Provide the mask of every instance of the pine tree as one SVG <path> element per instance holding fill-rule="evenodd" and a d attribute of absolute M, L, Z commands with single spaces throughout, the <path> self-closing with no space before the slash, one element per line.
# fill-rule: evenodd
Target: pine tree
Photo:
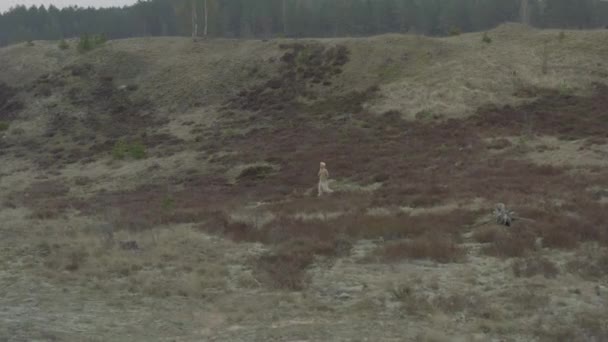
<path fill-rule="evenodd" d="M 370 35 L 388 32 L 405 32 L 412 31 L 425 34 L 442 35 L 452 32 L 485 31 L 507 21 L 517 21 L 534 26 L 562 28 L 579 28 L 602 27 L 608 25 L 608 2 L 597 0 L 363 0 L 143 0 L 129 7 L 97 9 L 72 7 L 59 9 L 53 6 L 18 6 L 5 13 L 0 13 L 0 46 L 14 43 L 40 39 L 56 40 L 90 34 L 106 33 L 109 39 L 138 36 L 179 35 L 183 36 L 252 37 L 292 36 L 310 37 L 362 35 Z"/>

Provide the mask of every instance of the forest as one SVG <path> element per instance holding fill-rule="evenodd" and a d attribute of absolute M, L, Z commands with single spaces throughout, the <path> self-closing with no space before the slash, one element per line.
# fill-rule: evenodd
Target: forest
<path fill-rule="evenodd" d="M 0 46 L 31 40 L 51 40 L 72 38 L 87 34 L 103 34 L 110 39 L 147 36 L 202 36 L 236 38 L 307 37 L 366 36 L 392 32 L 411 33 L 439 36 L 486 30 L 505 22 L 521 22 L 542 28 L 584 29 L 608 26 L 608 1 L 602 0 L 254 0 L 141 0 L 134 5 L 120 8 L 43 7 L 33 7 L 18 6 L 0 15 Z"/>

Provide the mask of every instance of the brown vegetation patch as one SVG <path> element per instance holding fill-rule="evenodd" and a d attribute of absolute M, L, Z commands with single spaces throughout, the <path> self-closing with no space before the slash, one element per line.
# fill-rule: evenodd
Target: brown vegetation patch
<path fill-rule="evenodd" d="M 511 228 L 492 226 L 474 229 L 473 240 L 482 243 L 489 243 L 484 248 L 485 254 L 504 257 L 520 257 L 525 256 L 531 251 L 538 248 L 574 249 L 578 247 L 580 243 L 591 242 L 596 242 L 607 246 L 608 229 L 606 225 L 608 218 L 604 205 L 582 198 L 578 198 L 564 207 L 546 206 L 541 209 L 521 208 L 515 212 L 525 219 L 517 220 Z M 526 218 L 533 218 L 532 222 Z"/>
<path fill-rule="evenodd" d="M 582 241 L 607 241 L 605 209 L 592 203 L 592 197 L 583 190 L 601 179 L 599 175 L 575 176 L 565 168 L 533 165 L 518 158 L 517 151 L 508 150 L 499 156 L 488 154 L 487 137 L 512 135 L 523 127 L 523 116 L 513 109 L 515 117 L 505 118 L 511 109 L 491 110 L 468 119 L 437 122 L 406 122 L 397 111 L 374 116 L 366 112 L 364 102 L 374 96 L 375 89 L 326 98 L 308 105 L 286 106 L 283 111 L 264 111 L 251 116 L 232 115 L 221 118 L 214 128 L 201 131 L 200 149 L 206 151 L 239 151 L 211 161 L 219 176 L 215 177 L 193 175 L 184 178 L 172 177 L 168 183 L 183 185 L 187 190 L 167 193 L 165 183 L 123 192 L 99 194 L 83 207 L 84 213 L 98 213 L 109 207 L 119 207 L 122 213 L 116 219 L 117 229 L 145 230 L 159 224 L 199 223 L 202 230 L 223 235 L 237 241 L 261 242 L 271 247 L 272 252 L 259 260 L 256 267 L 270 285 L 285 288 L 300 288 L 307 282 L 304 273 L 316 255 L 329 256 L 340 255 L 356 239 L 382 239 L 390 242 L 377 253 L 386 260 L 410 258 L 450 262 L 462 260 L 465 251 L 458 244 L 467 227 L 474 223 L 480 213 L 459 209 L 443 214 L 368 216 L 363 214 L 368 208 L 431 208 L 438 205 L 481 198 L 494 202 L 544 203 L 557 197 L 564 203 L 562 208 L 539 204 L 517 213 L 536 221 L 518 221 L 511 229 L 485 228 L 474 231 L 473 238 L 485 244 L 484 253 L 501 257 L 524 257 L 537 247 L 537 239 L 542 238 L 544 247 L 572 248 Z M 326 160 L 332 176 L 362 186 L 379 183 L 383 186 L 372 192 L 338 192 L 320 199 L 313 197 L 318 163 Z M 263 226 L 229 219 L 230 208 L 255 201 L 277 202 L 266 206 L 279 218 Z M 578 117 L 577 102 L 589 110 L 588 99 L 559 97 L 558 102 L 572 105 L 556 108 L 558 114 L 568 118 L 578 134 L 588 134 L 590 126 L 599 124 L 590 116 Z M 548 100 L 540 100 L 536 104 L 521 108 L 534 118 L 533 132 L 559 133 L 558 124 L 536 110 Z M 258 168 L 246 169 L 239 177 L 241 181 L 229 185 L 221 174 L 239 165 L 260 165 L 261 162 L 276 165 L 280 173 Z M 283 91 L 286 84 L 271 81 L 252 99 L 263 99 L 262 93 Z M 238 135 L 223 135 L 223 131 L 253 124 L 257 127 Z M 102 94 L 112 97 L 110 80 L 99 80 Z M 296 214 L 321 214 L 321 219 L 293 219 Z M 151 141 L 161 147 L 166 136 L 150 136 Z M 578 218 L 564 218 L 564 211 L 580 214 Z M 316 57 L 301 63 L 317 65 Z M 522 266 L 520 274 L 536 273 Z M 290 247 L 298 251 L 294 256 L 286 252 Z M 286 63 L 299 63 L 296 55 Z M 290 104 L 284 99 L 278 99 L 281 104 Z M 171 141 L 174 146 L 182 141 Z"/>
<path fill-rule="evenodd" d="M 264 161 L 278 165 L 282 172 L 268 173 L 263 170 L 249 170 L 242 176 L 249 181 L 230 185 L 223 180 L 196 176 L 180 180 L 189 189 L 198 189 L 171 194 L 173 205 L 164 206 L 166 194 L 161 188 L 144 188 L 130 192 L 100 195 L 89 209 L 101 210 L 101 206 L 117 206 L 123 209 L 119 229 L 145 229 L 161 223 L 202 222 L 202 229 L 220 233 L 237 241 L 257 241 L 272 245 L 295 239 L 313 238 L 333 246 L 342 237 L 392 240 L 409 239 L 387 248 L 387 258 L 429 258 L 444 262 L 455 260 L 461 251 L 456 245 L 463 230 L 475 221 L 479 213 L 457 210 L 448 214 L 369 216 L 359 214 L 371 207 L 432 207 L 445 201 L 481 197 L 496 201 L 508 199 L 528 200 L 557 197 L 563 198 L 573 212 L 585 212 L 586 220 L 562 220 L 551 207 L 521 212 L 522 216 L 536 219 L 535 223 L 517 221 L 517 226 L 509 230 L 485 228 L 474 233 L 474 240 L 489 244 L 484 249 L 487 254 L 505 257 L 520 257 L 535 249 L 536 238 L 543 238 L 544 247 L 572 248 L 579 241 L 602 239 L 607 235 L 601 226 L 606 219 L 603 208 L 583 204 L 588 195 L 581 191 L 591 179 L 581 177 L 573 177 L 563 169 L 547 166 L 537 166 L 505 156 L 488 158 L 486 146 L 479 133 L 479 118 L 431 123 L 405 122 L 396 111 L 375 118 L 364 112 L 360 95 L 319 102 L 305 110 L 314 120 L 298 114 L 289 119 L 272 112 L 259 119 L 273 123 L 269 127 L 252 131 L 236 138 L 222 139 L 221 135 L 212 137 L 226 150 L 240 151 L 238 160 L 228 157 L 217 162 L 217 167 L 229 168 L 233 162 L 252 165 Z M 285 202 L 272 204 L 267 209 L 285 216 L 264 227 L 257 227 L 223 218 L 213 221 L 214 211 L 225 211 L 244 197 L 250 201 L 289 199 Z M 319 199 L 304 194 L 315 186 L 318 160 L 327 161 L 332 175 L 364 185 L 379 182 L 384 183 L 379 191 L 367 193 L 338 193 Z M 342 216 L 309 221 L 286 218 L 297 213 L 342 212 Z M 332 114 L 333 109 L 351 105 L 353 111 L 347 114 Z M 232 116 L 221 124 L 240 125 L 238 116 Z M 501 131 L 504 127 L 490 126 L 485 134 Z M 433 241 L 429 232 L 440 233 L 444 238 Z M 435 250 L 445 251 L 446 255 L 434 255 Z M 313 255 L 319 252 L 309 244 Z"/>
<path fill-rule="evenodd" d="M 111 243 L 92 231 L 88 231 L 85 227 L 63 228 L 49 227 L 29 245 L 23 247 L 30 255 L 35 256 L 45 268 L 41 270 L 45 275 L 58 281 L 73 283 L 85 279 L 97 279 L 96 285 L 103 288 L 107 281 L 121 280 L 114 283 L 122 292 L 141 293 L 154 297 L 179 296 L 197 298 L 202 298 L 211 289 L 224 288 L 226 276 L 222 259 L 223 251 L 204 247 L 209 242 L 198 233 L 183 227 L 164 231 L 158 230 L 151 234 L 147 233 L 131 235 L 137 240 L 127 240 Z"/>
<path fill-rule="evenodd" d="M 281 58 L 282 67 L 279 75 L 265 82 L 250 88 L 240 91 L 236 99 L 231 100 L 228 104 L 230 108 L 252 111 L 270 110 L 283 111 L 287 106 L 291 106 L 295 103 L 298 96 L 313 99 L 317 96 L 309 87 L 316 85 L 322 85 L 326 87 L 331 85 L 331 79 L 342 72 L 341 67 L 349 61 L 349 50 L 343 46 L 339 46 L 327 48 L 321 44 L 313 43 L 295 43 L 293 44 L 282 44 L 280 49 L 287 50 Z"/>
<path fill-rule="evenodd" d="M 479 243 L 492 243 L 498 239 L 504 236 L 502 227 L 492 225 L 492 226 L 479 227 L 473 230 L 472 239 Z"/>
<path fill-rule="evenodd" d="M 540 342 L 569 341 L 604 341 L 608 340 L 608 327 L 604 316 L 593 312 L 583 312 L 575 313 L 573 318 L 563 319 L 559 319 L 555 322 L 550 322 L 550 324 L 540 326 L 534 333 Z"/>
<path fill-rule="evenodd" d="M 277 289 L 300 290 L 304 289 L 310 281 L 309 277 L 306 273 L 306 268 L 310 266 L 314 260 L 314 255 L 308 250 L 279 250 L 270 253 L 259 258 L 256 262 L 255 267 L 255 271 L 260 281 L 269 286 Z"/>
<path fill-rule="evenodd" d="M 475 120 L 480 130 L 493 133 L 497 131 L 503 135 L 518 135 L 525 129 L 529 129 L 533 134 L 555 136 L 565 139 L 579 139 L 593 137 L 607 137 L 608 133 L 603 129 L 608 116 L 604 109 L 608 104 L 608 86 L 597 84 L 593 95 L 589 97 L 579 97 L 566 95 L 555 92 L 542 97 L 535 101 L 517 108 L 509 106 L 480 111 L 477 115 Z"/>
<path fill-rule="evenodd" d="M 28 90 L 32 92 L 35 97 L 48 97 L 52 95 L 53 91 L 58 90 L 66 86 L 67 83 L 65 79 L 56 75 L 58 74 L 45 74 L 40 76 L 36 81 L 32 82 Z"/>
<path fill-rule="evenodd" d="M 302 188 L 293 191 L 289 195 L 288 200 L 272 203 L 268 203 L 267 209 L 281 214 L 285 216 L 294 216 L 299 214 L 316 213 L 324 213 L 328 214 L 335 213 L 340 213 L 351 214 L 361 209 L 370 207 L 373 195 L 369 193 L 355 192 L 338 192 L 334 193 L 330 196 L 326 196 L 322 198 L 318 198 L 314 192 L 307 195 L 303 186 Z M 313 182 L 312 186 L 316 185 Z"/>
<path fill-rule="evenodd" d="M 254 166 L 249 166 L 243 169 L 237 176 L 237 180 L 242 181 L 254 181 L 262 179 L 267 177 L 267 176 L 275 171 L 272 166 L 264 165 L 252 165 Z"/>
<path fill-rule="evenodd" d="M 536 236 L 525 228 L 519 228 L 513 227 L 509 229 L 501 231 L 493 236 L 494 239 L 489 246 L 484 247 L 484 253 L 488 255 L 500 257 L 523 257 L 535 249 Z"/>
<path fill-rule="evenodd" d="M 282 216 L 261 227 L 239 222 L 232 222 L 225 214 L 215 213 L 212 217 L 211 224 L 205 223 L 201 229 L 210 229 L 214 232 L 218 232 L 240 241 L 249 241 L 262 242 L 268 244 L 276 244 L 293 239 L 301 239 L 312 238 L 324 241 L 337 243 L 336 247 L 344 243 L 346 239 L 356 240 L 361 239 L 381 239 L 386 241 L 390 240 L 411 239 L 427 235 L 438 234 L 448 235 L 456 241 L 460 240 L 460 235 L 475 218 L 478 213 L 467 211 L 455 211 L 444 214 L 409 215 L 405 214 L 388 216 L 371 216 L 355 212 L 345 213 L 336 217 L 331 216 L 327 218 L 305 219 Z"/>
<path fill-rule="evenodd" d="M 531 256 L 524 258 L 520 258 L 514 261 L 511 266 L 514 274 L 517 277 L 532 277 L 537 275 L 541 275 L 547 278 L 554 278 L 559 274 L 559 270 L 555 263 L 545 257 L 539 256 Z"/>
<path fill-rule="evenodd" d="M 307 268 L 314 262 L 315 256 L 324 256 L 329 257 L 336 256 L 339 250 L 335 242 L 316 238 L 317 237 L 307 238 L 295 238 L 279 244 L 270 252 L 262 256 L 255 261 L 254 269 L 258 278 L 261 282 L 274 288 L 293 290 L 303 290 L 310 281 L 310 279 L 306 272 Z"/>
<path fill-rule="evenodd" d="M 394 261 L 405 259 L 429 259 L 443 263 L 459 261 L 465 256 L 465 250 L 457 244 L 460 230 L 474 220 L 474 214 L 469 212 L 459 215 L 455 212 L 447 215 L 427 215 L 415 216 L 403 215 L 395 217 L 369 216 L 352 214 L 324 220 L 306 220 L 282 217 L 264 226 L 256 226 L 241 222 L 233 222 L 223 214 L 215 214 L 216 219 L 206 222 L 201 228 L 210 232 L 219 233 L 236 241 L 260 242 L 273 247 L 273 251 L 257 260 L 256 268 L 264 282 L 274 287 L 300 290 L 308 280 L 304 274 L 317 255 L 331 257 L 348 253 L 351 247 L 351 241 L 363 238 L 390 240 L 408 238 L 413 240 L 396 242 L 386 246 L 380 254 L 385 260 Z"/>
<path fill-rule="evenodd" d="M 237 138 L 216 135 L 211 138 L 215 145 L 206 145 L 205 150 L 216 150 L 219 141 L 225 150 L 240 151 L 238 163 L 252 163 L 272 159 L 283 171 L 256 183 L 261 193 L 280 192 L 279 197 L 292 192 L 277 185 L 290 185 L 291 190 L 301 193 L 314 186 L 316 169 L 320 160 L 326 161 L 332 175 L 364 185 L 379 181 L 384 184 L 372 197 L 372 206 L 392 206 L 428 207 L 443 204 L 447 200 L 467 200 L 477 197 L 487 198 L 493 201 L 503 201 L 508 198 L 560 197 L 588 184 L 589 180 L 568 174 L 564 168 L 534 165 L 521 159 L 514 149 L 498 156 L 488 156 L 486 137 L 511 134 L 521 127 L 520 117 L 511 118 L 509 113 L 491 110 L 469 119 L 434 122 L 409 122 L 402 120 L 398 112 L 390 112 L 377 117 L 366 112 L 362 103 L 374 96 L 371 89 L 369 93 L 344 95 L 319 101 L 308 106 L 295 106 L 281 113 L 268 112 L 257 116 L 254 120 L 269 123 L 268 128 L 253 130 Z M 245 125 L 245 118 L 228 118 L 225 124 L 231 126 Z M 533 130 L 544 132 L 552 130 L 543 123 L 533 126 Z M 584 125 L 597 127 L 598 123 L 574 118 Z M 578 112 L 562 112 L 563 116 L 578 116 Z M 503 148 L 509 145 L 503 140 L 500 145 L 489 147 Z M 594 100 L 574 98 L 583 103 Z M 222 163 L 238 162 L 227 159 Z"/>
<path fill-rule="evenodd" d="M 54 197 L 66 195 L 69 191 L 69 187 L 63 182 L 60 180 L 55 181 L 46 181 L 38 182 L 34 183 L 28 187 L 25 191 L 25 195 L 29 198 L 42 199 L 48 198 L 50 196 Z"/>
<path fill-rule="evenodd" d="M 399 261 L 407 259 L 428 259 L 442 263 L 446 263 L 462 261 L 466 254 L 466 250 L 455 242 L 453 236 L 445 235 L 431 235 L 427 234 L 410 240 L 390 243 L 380 249 L 377 254 L 385 260 L 390 262 Z"/>
<path fill-rule="evenodd" d="M 352 241 L 360 239 L 381 239 L 385 241 L 407 239 L 387 246 L 383 254 L 387 259 L 394 260 L 402 258 L 428 258 L 441 262 L 448 262 L 459 260 L 463 255 L 463 249 L 457 245 L 462 231 L 475 219 L 476 213 L 455 211 L 444 215 L 426 215 L 370 216 L 351 213 L 333 218 L 309 220 L 281 217 L 270 223 L 263 226 L 256 226 L 241 222 L 233 222 L 224 214 L 216 213 L 213 219 L 203 224 L 201 229 L 214 233 L 219 233 L 237 241 L 261 242 L 269 245 L 276 246 L 297 241 L 305 241 L 308 243 L 300 245 L 300 249 L 307 248 L 312 255 L 340 255 L 348 252 Z"/>
<path fill-rule="evenodd" d="M 402 284 L 397 285 L 390 289 L 393 298 L 402 304 L 402 309 L 408 314 L 419 316 L 427 316 L 434 313 L 439 312 L 447 314 L 454 314 L 459 312 L 466 311 L 468 315 L 487 318 L 491 314 L 486 300 L 475 293 L 468 292 L 450 293 L 445 294 L 440 292 L 438 287 L 434 287 L 430 289 L 423 288 L 419 279 L 414 279 Z M 429 292 L 433 293 L 431 296 Z"/>
<path fill-rule="evenodd" d="M 69 187 L 61 180 L 45 181 L 36 182 L 32 184 L 22 192 L 16 192 L 8 194 L 5 204 L 11 207 L 24 207 L 29 208 L 32 212 L 31 217 L 38 219 L 48 219 L 55 218 L 63 214 L 69 209 L 78 207 L 80 202 L 73 199 L 69 196 Z"/>
<path fill-rule="evenodd" d="M 217 210 L 229 208 L 230 204 L 229 196 L 235 196 L 231 191 L 224 186 L 223 180 L 210 177 L 199 177 L 195 180 L 201 183 L 197 191 L 184 191 L 172 193 L 168 193 L 165 186 L 160 185 L 154 186 L 144 186 L 134 190 L 109 193 L 101 193 L 83 203 L 81 207 L 83 214 L 92 215 L 104 213 L 110 208 L 119 208 L 118 213 L 112 218 L 118 230 L 132 230 L 137 231 L 149 229 L 161 224 L 202 222 L 209 217 L 211 213 Z M 176 183 L 182 183 L 182 180 L 176 179 Z"/>
<path fill-rule="evenodd" d="M 606 205 L 601 204 L 586 197 L 579 197 L 559 208 L 548 206 L 541 210 L 535 210 L 525 209 L 520 210 L 522 216 L 527 217 L 534 217 L 535 221 L 526 223 L 530 232 L 542 238 L 544 247 L 567 249 L 572 249 L 578 246 L 578 243 L 591 241 L 601 243 L 599 244 L 608 245 L 608 214 L 606 211 Z"/>
<path fill-rule="evenodd" d="M 48 123 L 41 148 L 36 151 L 42 155 L 36 158 L 40 168 L 60 167 L 64 165 L 92 158 L 100 153 L 107 153 L 111 150 L 113 141 L 126 137 L 132 139 L 149 140 L 157 144 L 177 144 L 176 140 L 162 141 L 155 136 L 147 137 L 148 128 L 163 125 L 163 121 L 159 120 L 146 97 L 134 90 L 134 85 L 123 89 L 115 84 L 113 75 L 99 71 L 91 64 L 75 64 L 59 72 L 43 75 L 24 89 L 34 97 L 56 95 L 78 110 L 66 109 L 65 105 L 51 104 L 47 106 Z M 9 121 L 15 118 L 16 114 L 24 107 L 22 103 L 15 100 L 18 90 L 0 83 L 0 121 Z M 49 149 L 56 145 L 66 146 L 66 138 L 83 148 L 80 150 L 73 149 L 68 153 L 50 153 Z M 29 154 L 32 150 L 28 149 L 23 152 Z M 71 89 L 66 84 L 75 84 Z M 24 146 L 15 146 L 15 149 L 20 149 Z"/>
<path fill-rule="evenodd" d="M 18 89 L 12 87 L 0 81 L 0 121 L 9 121 L 15 118 L 18 111 L 20 111 L 24 107 L 23 103 L 13 98 L 18 94 Z"/>
<path fill-rule="evenodd" d="M 119 88 L 115 83 L 112 75 L 103 73 L 90 64 L 75 64 L 58 73 L 47 75 L 35 82 L 33 92 L 44 91 L 44 87 L 50 87 L 55 91 L 59 91 L 72 105 L 85 111 L 86 115 L 84 119 L 76 118 L 58 108 L 51 109 L 52 119 L 48 128 L 48 135 L 62 134 L 67 135 L 72 135 L 76 132 L 82 136 L 87 136 L 86 132 L 94 132 L 93 137 L 100 134 L 111 139 L 115 139 L 126 136 L 133 136 L 140 135 L 147 128 L 161 124 L 155 117 L 149 101 L 141 96 L 133 96 L 134 92 Z M 77 82 L 78 86 L 66 90 L 64 84 Z M 94 140 L 78 139 L 85 143 L 99 144 Z M 74 82 L 74 76 L 80 79 Z"/>
<path fill-rule="evenodd" d="M 486 148 L 493 150 L 502 150 L 512 146 L 512 144 L 509 140 L 504 138 L 499 138 L 501 139 L 495 139 L 491 141 L 486 144 Z"/>
<path fill-rule="evenodd" d="M 410 239 L 428 235 L 438 234 L 449 236 L 453 239 L 458 240 L 466 227 L 474 221 L 478 214 L 475 212 L 464 210 L 457 210 L 446 213 L 432 213 L 415 215 L 403 214 L 392 216 L 370 216 L 360 215 L 346 216 L 336 220 L 345 227 L 346 234 L 360 239 L 373 239 L 382 238 L 383 240 Z"/>
<path fill-rule="evenodd" d="M 576 252 L 575 256 L 566 265 L 567 270 L 582 277 L 582 278 L 594 281 L 605 278 L 608 274 L 608 250 L 604 249 L 591 248 L 587 248 Z"/>
<path fill-rule="evenodd" d="M 76 103 L 88 103 L 88 114 L 85 119 L 84 124 L 85 127 L 94 131 L 102 133 L 111 138 L 116 138 L 128 135 L 133 135 L 147 127 L 158 125 L 157 121 L 152 115 L 149 101 L 136 99 L 128 92 L 118 89 L 111 79 L 100 77 L 91 83 L 90 89 L 84 89 L 80 95 L 73 99 Z M 99 115 L 99 113 L 108 113 L 105 115 Z"/>

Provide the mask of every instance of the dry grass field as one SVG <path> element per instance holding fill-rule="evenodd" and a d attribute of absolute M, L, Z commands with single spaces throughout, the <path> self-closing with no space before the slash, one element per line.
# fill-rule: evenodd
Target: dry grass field
<path fill-rule="evenodd" d="M 59 49 L 56 42 L 37 42 L 0 48 L 0 341 L 540 341 L 608 341 L 608 83 L 608 31 L 545 31 L 509 24 L 488 32 L 492 43 L 482 43 L 482 32 L 441 39 L 399 34 L 362 38 L 249 41 L 148 38 L 111 41 L 88 53 Z M 335 193 L 319 198 L 315 195 L 318 162 L 327 161 Z M 497 203 L 504 203 L 520 217 L 510 228 L 494 224 L 491 213 Z"/>

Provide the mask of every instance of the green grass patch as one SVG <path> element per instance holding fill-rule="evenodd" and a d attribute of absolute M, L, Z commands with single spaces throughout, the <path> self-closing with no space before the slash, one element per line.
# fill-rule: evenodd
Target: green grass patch
<path fill-rule="evenodd" d="M 85 35 L 81 36 L 77 46 L 79 52 L 84 53 L 92 50 L 104 44 L 107 40 L 104 34 L 99 35 L 95 35 L 91 36 L 87 34 L 83 34 Z"/>
<path fill-rule="evenodd" d="M 122 140 L 117 142 L 114 146 L 112 150 L 112 156 L 114 159 L 123 160 L 128 158 L 138 160 L 146 158 L 147 155 L 145 147 L 142 143 L 138 142 L 128 143 Z"/>

